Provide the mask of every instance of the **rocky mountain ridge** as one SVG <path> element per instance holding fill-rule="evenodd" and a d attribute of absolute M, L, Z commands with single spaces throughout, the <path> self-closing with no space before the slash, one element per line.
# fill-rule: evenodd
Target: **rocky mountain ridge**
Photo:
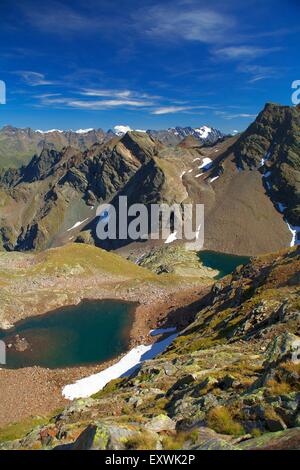
<path fill-rule="evenodd" d="M 45 149 L 61 151 L 65 148 L 70 146 L 84 152 L 96 143 L 100 144 L 116 137 L 122 137 L 127 131 L 131 131 L 130 126 L 116 126 L 111 130 L 105 131 L 100 128 L 96 129 L 91 128 L 74 130 L 65 130 L 53 129 L 45 131 L 28 128 L 18 128 L 8 125 L 0 129 L 0 168 L 18 168 L 23 165 L 26 166 L 34 155 L 38 155 Z M 144 132 L 165 144 L 170 145 L 177 145 L 181 140 L 190 135 L 194 136 L 197 140 L 203 144 L 211 145 L 225 136 L 220 131 L 204 126 L 197 129 L 177 127 L 173 129 L 158 131 L 147 130 L 139 132 Z"/>
<path fill-rule="evenodd" d="M 216 144 L 220 140 L 222 140 L 225 136 L 222 132 L 214 128 L 206 126 L 201 126 L 200 128 L 182 127 L 177 127 L 166 129 L 168 130 L 147 130 L 147 133 L 154 138 L 167 145 L 177 145 L 189 136 L 193 137 L 197 141 L 204 145 L 212 145 Z"/>
<path fill-rule="evenodd" d="M 264 175 L 266 189 L 271 193 L 280 211 L 283 212 L 292 225 L 300 226 L 300 106 L 293 107 L 287 106 L 281 106 L 272 103 L 268 103 L 259 115 L 255 121 L 242 135 L 233 148 L 236 162 L 239 169 L 250 168 L 260 169 Z"/>
<path fill-rule="evenodd" d="M 45 132 L 38 130 L 36 131 L 29 128 L 20 129 L 9 125 L 0 129 L 0 168 L 18 168 L 23 165 L 27 165 L 35 154 L 39 155 L 43 149 L 60 151 L 64 148 L 70 146 L 84 151 L 96 143 L 102 143 L 112 138 L 115 134 L 106 133 L 101 129 L 92 129 L 73 131 L 64 131 L 53 129 Z"/>
<path fill-rule="evenodd" d="M 254 255 L 282 248 L 299 243 L 300 223 L 299 215 L 300 187 L 299 109 L 268 104 L 254 123 L 242 135 L 219 141 L 214 146 L 204 147 L 194 136 L 188 136 L 176 146 L 165 145 L 145 132 L 131 131 L 101 144 L 97 143 L 84 152 L 70 146 L 60 151 L 46 148 L 21 169 L 1 170 L 0 175 L 0 190 L 2 202 L 0 206 L 0 239 L 4 250 L 39 250 L 73 241 L 94 244 L 98 244 L 95 229 L 97 222 L 96 209 L 100 203 L 111 202 L 117 208 L 119 195 L 127 196 L 128 204 L 141 203 L 148 205 L 152 203 L 184 203 L 205 204 L 205 244 L 203 248 L 240 255 Z M 120 248 L 117 242 L 103 248 L 112 249 Z"/>

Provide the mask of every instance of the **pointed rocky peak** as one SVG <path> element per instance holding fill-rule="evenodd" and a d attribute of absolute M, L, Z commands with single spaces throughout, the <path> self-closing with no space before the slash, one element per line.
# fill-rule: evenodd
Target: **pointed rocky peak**
<path fill-rule="evenodd" d="M 56 164 L 60 161 L 63 155 L 63 152 L 59 152 L 53 149 L 47 148 L 49 147 L 44 147 L 40 155 L 35 155 L 27 166 L 22 171 L 22 180 L 28 182 L 32 182 L 37 180 L 41 180 L 47 177 L 54 168 Z"/>
<path fill-rule="evenodd" d="M 146 133 L 135 131 L 129 131 L 121 138 L 120 142 L 133 154 L 141 161 L 144 162 L 146 158 L 151 157 L 154 153 L 157 144 L 153 138 Z"/>
<path fill-rule="evenodd" d="M 300 140 L 299 136 L 300 122 L 300 108 L 289 106 L 283 106 L 272 103 L 267 103 L 262 111 L 255 120 L 241 136 L 232 148 L 237 165 L 241 169 L 259 170 L 262 174 L 265 188 L 272 200 L 292 226 L 300 226 L 300 213 L 299 209 L 300 201 Z"/>

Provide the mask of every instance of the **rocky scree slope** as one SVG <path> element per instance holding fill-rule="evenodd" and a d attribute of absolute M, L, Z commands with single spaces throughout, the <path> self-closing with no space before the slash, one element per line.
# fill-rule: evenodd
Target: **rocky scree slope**
<path fill-rule="evenodd" d="M 249 264 L 238 268 L 235 272 L 213 286 L 210 293 L 203 299 L 204 305 L 190 325 L 183 330 L 167 350 L 155 359 L 147 361 L 130 377 L 113 381 L 91 398 L 78 400 L 42 424 L 26 432 L 16 428 L 1 430 L 2 449 L 51 449 L 55 448 L 76 449 L 270 449 L 275 448 L 300 449 L 300 366 L 296 356 L 299 351 L 299 322 L 300 249 L 294 248 L 289 250 L 256 258 Z"/>

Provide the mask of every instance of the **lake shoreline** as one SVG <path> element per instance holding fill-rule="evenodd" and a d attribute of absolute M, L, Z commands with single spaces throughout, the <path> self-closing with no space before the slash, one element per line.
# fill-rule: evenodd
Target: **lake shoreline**
<path fill-rule="evenodd" d="M 149 335 L 150 330 L 159 327 L 177 326 L 180 330 L 187 324 L 189 307 L 210 289 L 206 286 L 199 287 L 195 286 L 181 290 L 177 287 L 176 291 L 165 289 L 158 298 L 154 291 L 150 298 L 148 293 L 148 301 L 144 303 L 128 300 L 129 295 L 122 299 L 110 296 L 110 300 L 118 300 L 127 301 L 136 306 L 132 310 L 133 319 L 130 330 L 125 333 L 129 335 L 128 349 L 121 354 L 109 360 L 94 365 L 53 369 L 49 369 L 35 366 L 21 369 L 0 369 L 0 393 L 3 398 L 0 404 L 0 427 L 25 419 L 29 416 L 48 415 L 57 409 L 66 405 L 69 401 L 62 396 L 62 390 L 64 386 L 85 377 L 101 371 L 114 364 L 133 348 L 141 344 L 149 345 L 159 340 L 159 337 L 154 337 Z M 185 320 L 176 311 L 183 308 L 187 313 Z M 88 300 L 99 300 L 94 298 Z M 108 300 L 104 298 L 100 300 Z"/>
<path fill-rule="evenodd" d="M 209 292 L 214 280 L 208 279 L 201 283 L 197 280 L 191 279 L 173 282 L 166 281 L 158 282 L 151 280 L 145 280 L 141 282 L 130 283 L 124 279 L 114 280 L 99 278 L 94 276 L 81 279 L 64 278 L 63 288 L 58 278 L 49 296 L 48 291 L 32 286 L 26 282 L 26 290 L 34 288 L 35 296 L 33 301 L 24 301 L 22 308 L 10 308 L 1 319 L 0 326 L 6 330 L 14 324 L 30 317 L 45 315 L 52 311 L 68 306 L 74 306 L 85 300 L 95 301 L 106 300 L 128 302 L 133 305 L 132 313 L 133 319 L 130 326 L 123 331 L 128 339 L 128 347 L 123 353 L 116 356 L 107 361 L 91 365 L 69 367 L 57 369 L 50 369 L 39 367 L 32 367 L 14 370 L 0 369 L 0 393 L 4 398 L 0 404 L 0 426 L 19 421 L 29 416 L 48 414 L 70 402 L 62 397 L 62 390 L 64 386 L 108 368 L 120 360 L 130 350 L 140 345 L 150 345 L 162 338 L 149 336 L 150 330 L 157 328 L 166 328 L 175 326 L 179 331 L 186 327 L 192 320 L 192 315 L 199 311 L 201 300 Z"/>
<path fill-rule="evenodd" d="M 106 299 L 100 300 L 84 299 L 76 305 L 66 306 L 50 311 L 44 314 L 26 318 L 15 323 L 12 328 L 0 331 L 0 339 L 5 340 L 7 352 L 7 364 L 2 368 L 15 370 L 21 368 L 38 366 L 44 368 L 57 369 L 96 365 L 105 361 L 113 359 L 127 350 L 130 340 L 130 334 L 134 318 L 134 313 L 139 303 L 134 302 Z"/>

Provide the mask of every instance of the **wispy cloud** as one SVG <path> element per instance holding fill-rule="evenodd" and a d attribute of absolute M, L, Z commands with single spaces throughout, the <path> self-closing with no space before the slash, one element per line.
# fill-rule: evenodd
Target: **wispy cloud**
<path fill-rule="evenodd" d="M 152 95 L 143 91 L 139 91 L 126 89 L 121 90 L 105 88 L 83 88 L 78 90 L 74 89 L 69 91 L 67 96 L 61 93 L 47 93 L 36 95 L 33 97 L 38 100 L 40 106 L 63 107 L 69 107 L 81 109 L 100 110 L 119 108 L 129 109 L 132 108 L 142 108 L 151 109 L 160 106 L 161 97 L 156 95 Z"/>
<path fill-rule="evenodd" d="M 132 96 L 133 93 L 129 90 L 120 91 L 116 90 L 104 89 L 85 89 L 80 93 L 85 96 L 106 97 L 111 97 L 126 98 Z"/>
<path fill-rule="evenodd" d="M 217 106 L 196 103 L 191 101 L 184 101 L 160 96 L 141 91 L 126 89 L 92 88 L 84 88 L 77 90 L 76 89 L 57 92 L 48 92 L 41 94 L 36 94 L 32 97 L 38 102 L 38 106 L 52 107 L 61 109 L 65 107 L 71 108 L 91 110 L 126 109 L 139 109 L 150 113 L 156 115 L 170 114 L 182 112 L 194 112 L 199 114 L 201 110 L 215 110 Z"/>
<path fill-rule="evenodd" d="M 181 5 L 177 2 L 166 5 L 156 5 L 148 9 L 147 16 L 140 10 L 134 14 L 134 18 L 137 22 L 138 28 L 149 36 L 164 37 L 171 40 L 178 38 L 193 41 L 198 41 L 209 44 L 222 42 L 235 23 L 234 19 L 230 16 L 208 8 L 203 8 Z"/>
<path fill-rule="evenodd" d="M 23 13 L 27 22 L 32 26 L 44 32 L 55 34 L 88 33 L 96 30 L 105 25 L 106 21 L 96 14 L 86 13 L 77 10 L 67 5 L 57 1 L 51 1 L 40 5 L 39 8 L 27 8 L 26 1 L 23 7 Z"/>
<path fill-rule="evenodd" d="M 98 97 L 102 97 L 121 98 L 142 99 L 159 100 L 162 96 L 153 95 L 143 92 L 139 92 L 132 90 L 124 89 L 126 90 L 104 89 L 85 88 L 79 93 L 84 96 Z"/>
<path fill-rule="evenodd" d="M 31 86 L 38 86 L 53 85 L 56 83 L 55 81 L 47 80 L 44 74 L 36 72 L 30 71 L 20 71 L 16 73 L 21 76 L 21 77 L 26 83 L 27 84 Z"/>
<path fill-rule="evenodd" d="M 77 97 L 64 97 L 58 94 L 52 94 L 36 95 L 35 98 L 37 98 L 40 105 L 44 106 L 63 107 L 67 107 L 80 109 L 95 110 L 102 110 L 118 108 L 136 108 L 149 107 L 154 105 L 155 103 L 149 100 L 145 99 L 132 99 L 120 93 L 119 97 L 108 99 L 89 100 L 89 99 L 84 100 Z M 99 96 L 108 96 L 103 94 Z"/>
<path fill-rule="evenodd" d="M 255 119 L 257 115 L 258 114 L 248 113 L 240 113 L 232 114 L 226 111 L 216 111 L 215 114 L 216 115 L 221 117 L 226 120 L 239 119 Z"/>
<path fill-rule="evenodd" d="M 113 108 L 118 107 L 144 107 L 148 106 L 152 104 L 147 101 L 129 100 L 121 99 L 119 100 L 115 99 L 110 100 L 89 101 L 77 100 L 67 100 L 66 104 L 71 107 L 85 109 L 92 109 L 97 110 Z"/>
<path fill-rule="evenodd" d="M 151 111 L 151 114 L 158 115 L 169 114 L 187 111 L 195 108 L 191 106 L 167 106 L 165 107 L 160 107 Z"/>
<path fill-rule="evenodd" d="M 279 78 L 282 76 L 283 70 L 278 68 L 279 67 L 274 67 L 264 66 L 252 64 L 253 65 L 245 64 L 241 64 L 237 69 L 237 71 L 243 73 L 248 74 L 250 78 L 249 77 L 248 83 L 254 83 L 262 80 Z"/>
<path fill-rule="evenodd" d="M 255 59 L 270 53 L 279 51 L 281 49 L 277 47 L 269 48 L 258 47 L 254 46 L 243 45 L 239 46 L 231 46 L 218 49 L 213 51 L 214 56 L 220 59 L 229 60 L 251 59 Z"/>

